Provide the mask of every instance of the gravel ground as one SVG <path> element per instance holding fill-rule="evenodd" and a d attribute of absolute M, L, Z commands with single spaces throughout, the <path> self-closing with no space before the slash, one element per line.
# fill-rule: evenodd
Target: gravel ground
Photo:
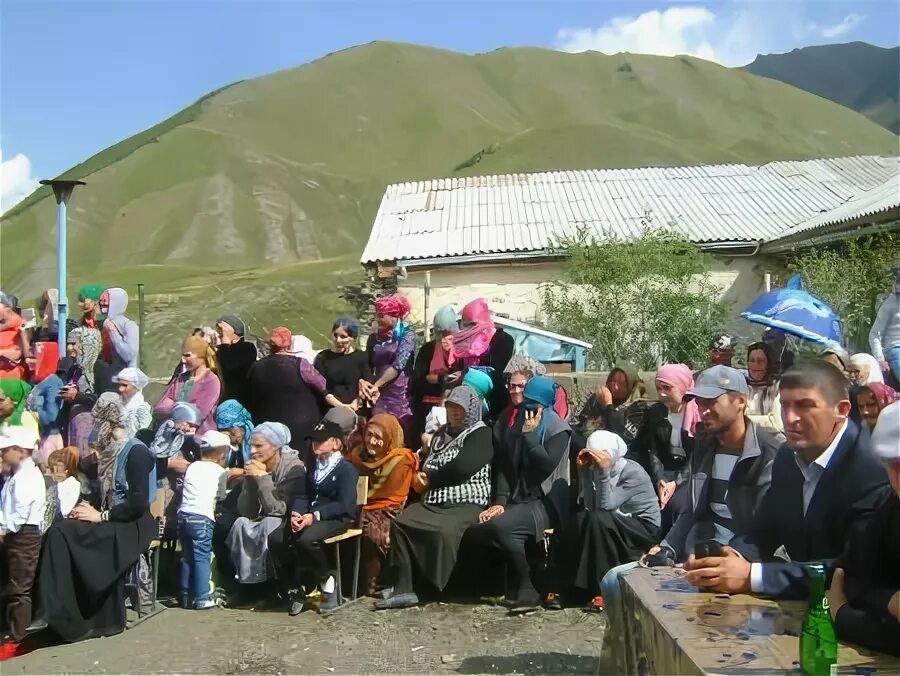
<path fill-rule="evenodd" d="M 118 636 L 41 649 L 2 664 L 2 674 L 94 673 L 285 674 L 379 674 L 446 673 L 477 674 L 600 674 L 600 657 L 606 618 L 574 609 L 557 612 L 542 611 L 523 617 L 510 617 L 501 607 L 434 603 L 421 608 L 375 613 L 370 600 L 362 600 L 325 619 L 310 611 L 290 619 L 285 612 L 220 609 L 202 612 L 168 609 Z"/>

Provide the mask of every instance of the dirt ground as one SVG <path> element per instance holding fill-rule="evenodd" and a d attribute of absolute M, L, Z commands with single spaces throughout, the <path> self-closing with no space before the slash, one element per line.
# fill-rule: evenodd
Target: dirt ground
<path fill-rule="evenodd" d="M 476 674 L 601 674 L 600 657 L 606 618 L 574 609 L 556 612 L 542 611 L 523 617 L 510 617 L 502 607 L 433 603 L 421 608 L 384 612 L 373 611 L 371 600 L 362 600 L 326 618 L 309 611 L 291 619 L 285 612 L 220 609 L 201 611 L 167 609 L 118 636 L 46 648 L 3 663 L 2 674 L 92 673 L 285 674 L 380 674 L 445 673 Z"/>

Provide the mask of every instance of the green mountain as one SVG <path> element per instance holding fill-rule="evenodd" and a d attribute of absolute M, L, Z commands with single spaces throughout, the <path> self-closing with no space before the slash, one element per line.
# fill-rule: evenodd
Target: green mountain
<path fill-rule="evenodd" d="M 861 42 L 807 47 L 782 54 L 761 55 L 742 69 L 753 74 L 781 81 L 852 109 L 863 114 L 878 124 L 896 133 L 900 132 L 900 47 L 884 48 Z"/>
<path fill-rule="evenodd" d="M 339 306 L 337 288 L 360 277 L 358 259 L 387 183 L 434 177 L 566 169 L 737 162 L 754 163 L 777 159 L 897 152 L 897 137 L 851 110 L 775 81 L 693 58 L 563 53 L 541 49 L 503 49 L 475 56 L 404 44 L 374 43 L 331 54 L 307 65 L 225 87 L 165 121 L 94 156 L 64 175 L 87 180 L 76 192 L 69 210 L 70 299 L 85 280 L 134 288 L 143 282 L 149 300 L 145 342 L 151 372 L 166 374 L 186 330 L 228 311 L 240 314 L 259 332 L 282 323 L 323 345 Z M 1 284 L 27 300 L 55 282 L 54 199 L 42 188 L 2 219 Z"/>

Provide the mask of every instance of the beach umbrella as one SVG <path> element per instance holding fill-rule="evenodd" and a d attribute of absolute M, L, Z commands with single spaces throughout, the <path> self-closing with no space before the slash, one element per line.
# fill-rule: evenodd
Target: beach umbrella
<path fill-rule="evenodd" d="M 786 287 L 760 295 L 740 316 L 751 322 L 777 329 L 794 336 L 820 344 L 830 349 L 842 348 L 843 327 L 840 318 L 826 303 L 805 290 L 799 276 L 793 276 Z"/>

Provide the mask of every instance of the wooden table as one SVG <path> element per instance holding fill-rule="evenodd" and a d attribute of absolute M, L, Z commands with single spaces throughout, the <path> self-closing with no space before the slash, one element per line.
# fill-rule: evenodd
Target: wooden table
<path fill-rule="evenodd" d="M 745 595 L 730 596 L 699 592 L 685 581 L 679 568 L 635 568 L 620 576 L 621 600 L 611 610 L 608 646 L 612 653 L 617 673 L 638 674 L 762 674 L 799 672 L 799 635 L 806 604 L 798 601 L 778 602 Z M 843 674 L 900 674 L 900 659 L 840 644 L 838 658 L 839 672 Z"/>

